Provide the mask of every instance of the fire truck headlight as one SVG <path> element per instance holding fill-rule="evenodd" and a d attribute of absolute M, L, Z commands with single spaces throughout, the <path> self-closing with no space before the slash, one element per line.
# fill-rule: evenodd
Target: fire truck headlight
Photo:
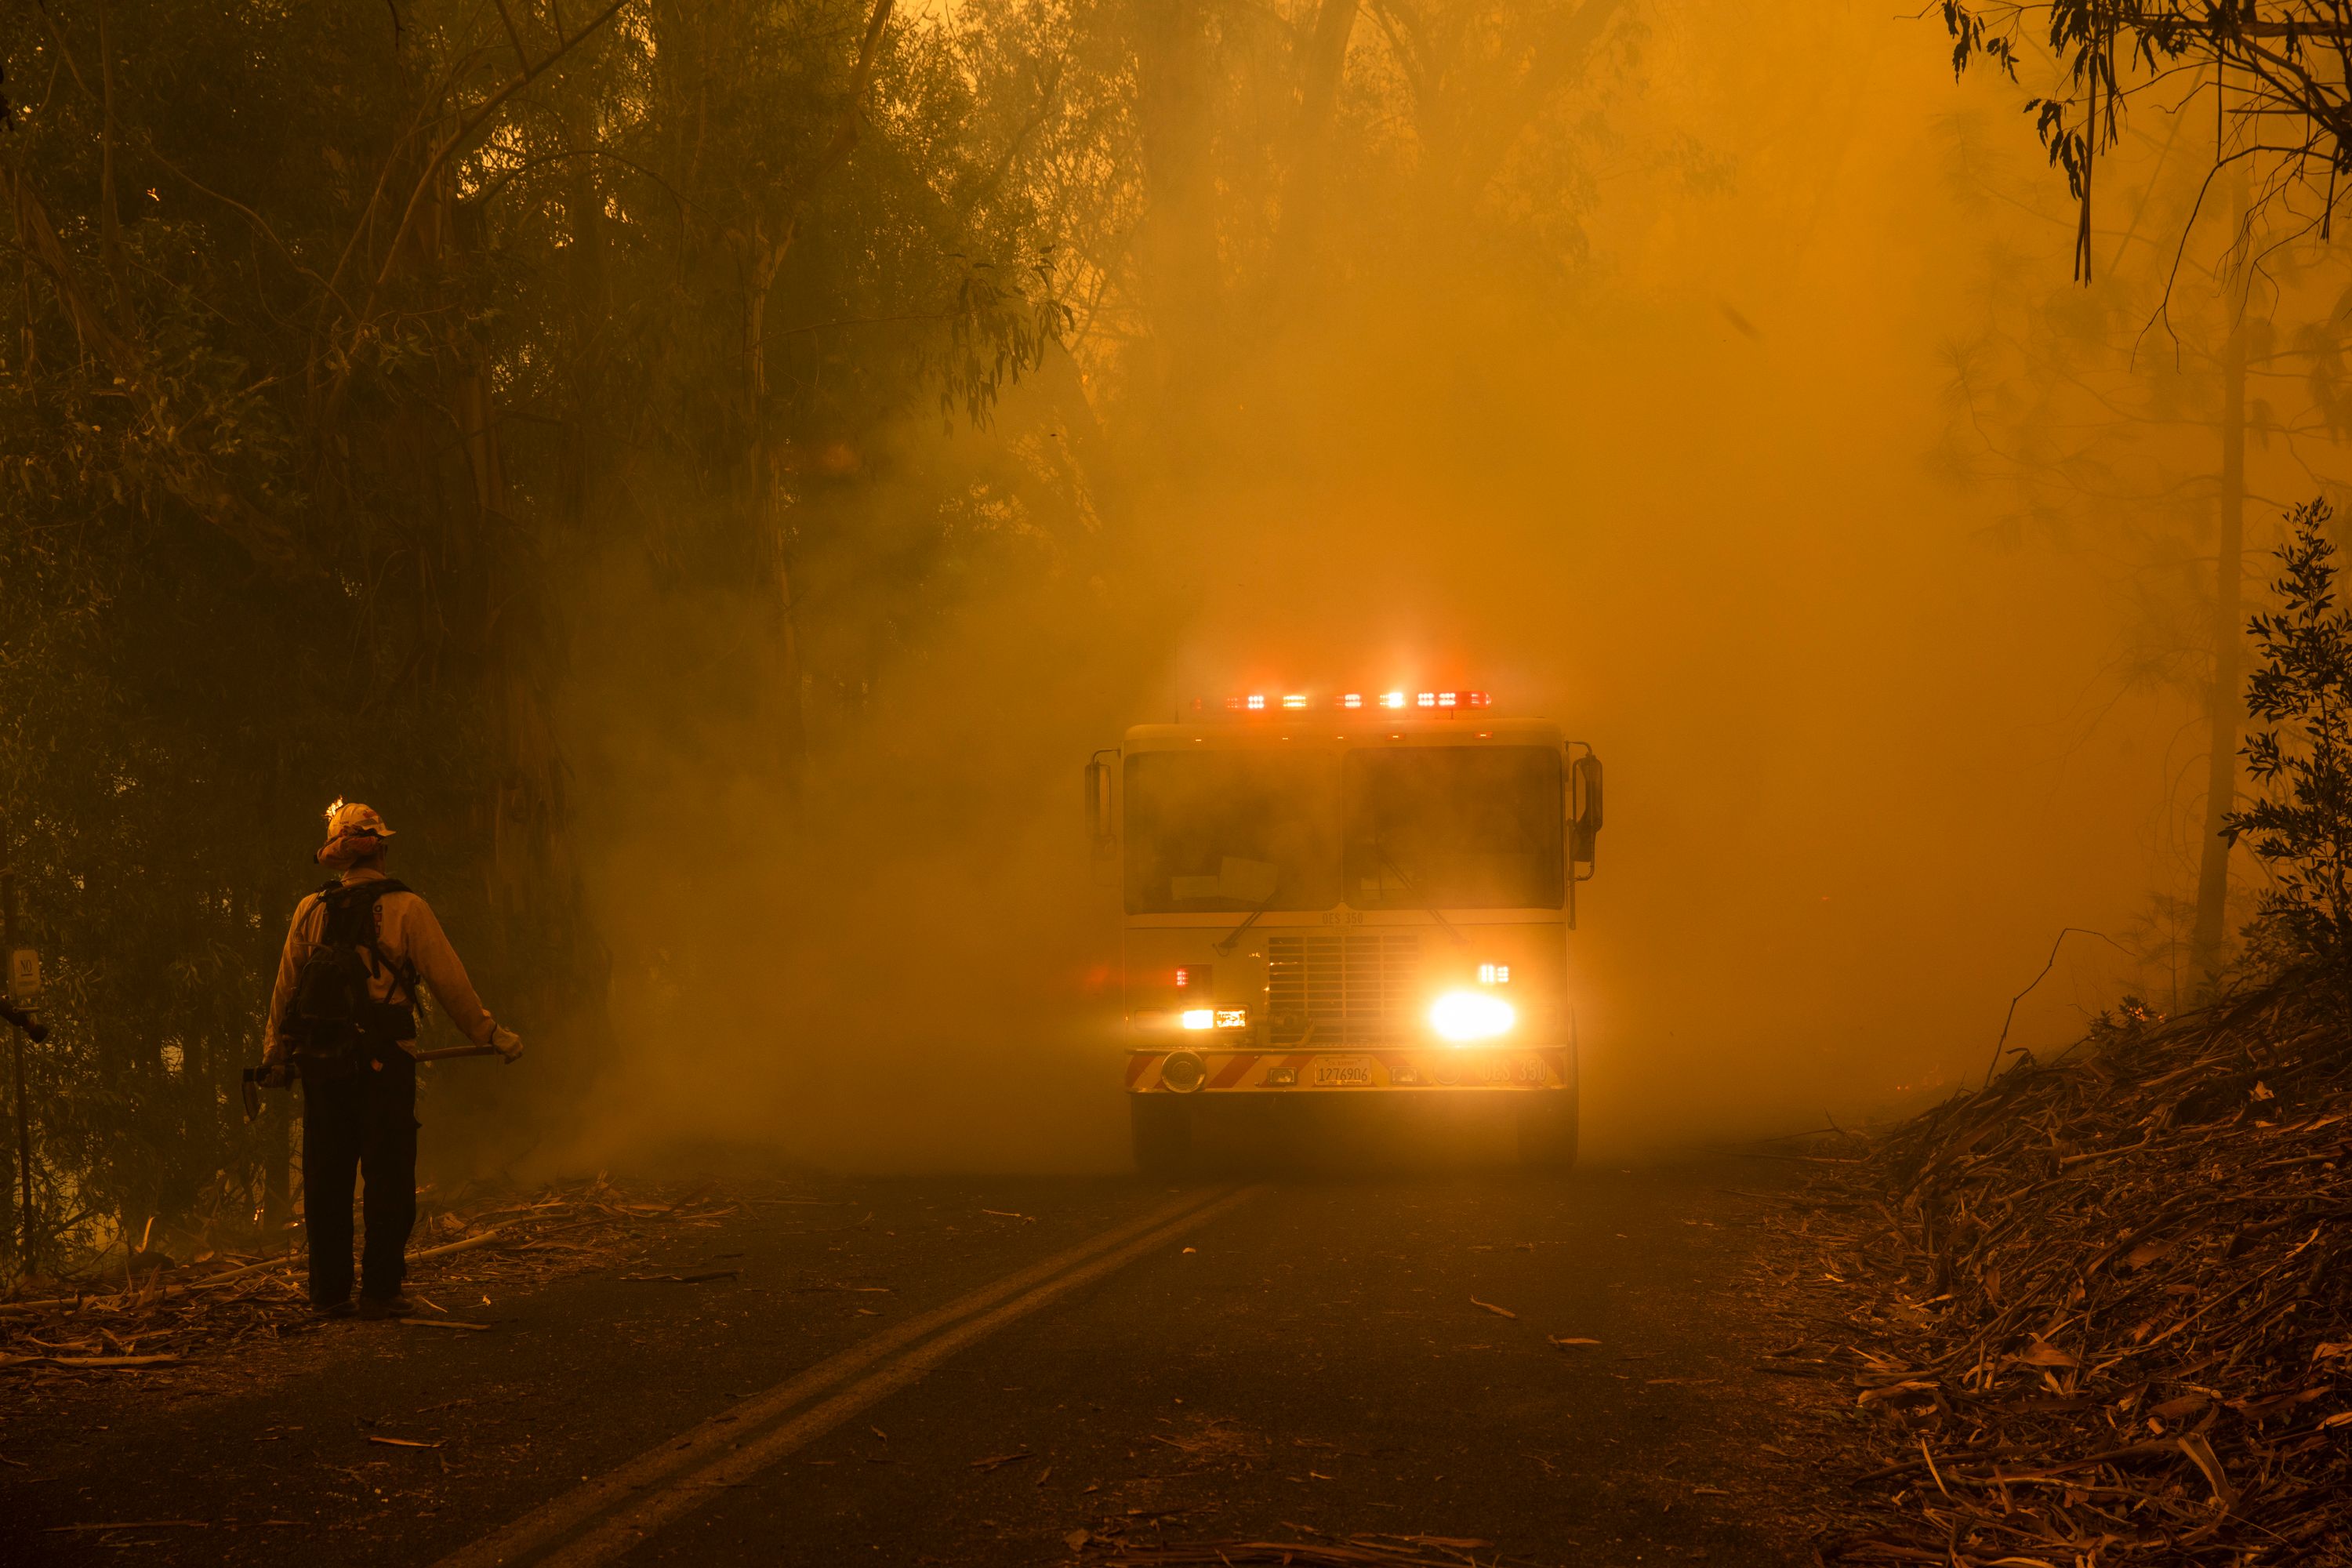
<path fill-rule="evenodd" d="M 1215 1013 L 1213 1009 L 1202 1008 L 1184 1010 L 1181 1015 L 1180 1022 L 1182 1028 L 1189 1031 L 1206 1031 L 1213 1027 L 1215 1021 Z"/>
<path fill-rule="evenodd" d="M 1439 996 L 1430 1010 L 1429 1022 L 1435 1032 L 1449 1042 L 1463 1043 L 1491 1038 L 1508 1032 L 1516 1023 L 1516 1012 L 1510 1004 L 1493 994 L 1469 991 L 1453 991 Z"/>

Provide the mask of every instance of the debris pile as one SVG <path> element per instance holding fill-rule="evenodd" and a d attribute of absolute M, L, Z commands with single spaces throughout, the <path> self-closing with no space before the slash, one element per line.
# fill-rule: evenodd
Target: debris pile
<path fill-rule="evenodd" d="M 16 1299 L 0 1298 L 0 1388 L 10 1379 L 222 1366 L 234 1352 L 317 1330 L 321 1321 L 309 1312 L 298 1229 L 285 1252 L 202 1251 L 188 1264 L 143 1267 L 144 1252 L 107 1276 L 16 1290 Z M 734 1207 L 708 1200 L 709 1184 L 677 1195 L 622 1192 L 600 1178 L 592 1183 L 526 1194 L 508 1187 L 473 1186 L 424 1208 L 411 1243 L 409 1296 L 419 1303 L 415 1322 L 468 1327 L 465 1310 L 494 1288 L 505 1294 L 555 1276 L 604 1265 L 658 1226 L 712 1224 Z"/>
<path fill-rule="evenodd" d="M 2056 1061 L 2021 1060 L 1997 1079 L 1831 1162 L 1806 1201 L 1837 1233 L 1822 1237 L 1840 1332 L 1777 1352 L 1782 1370 L 1853 1379 L 1854 1417 L 1879 1463 L 1857 1479 L 1841 1529 L 1819 1544 L 1828 1562 L 1983 1563 L 2343 1562 L 2352 1552 L 2352 1036 L 2342 1015 L 2310 995 L 2272 987 L 2168 1022 L 2130 1005 Z"/>

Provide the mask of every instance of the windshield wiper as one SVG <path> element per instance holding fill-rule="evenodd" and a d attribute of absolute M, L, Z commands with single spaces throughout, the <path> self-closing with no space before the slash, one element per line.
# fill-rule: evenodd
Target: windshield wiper
<path fill-rule="evenodd" d="M 1403 886 L 1415 905 L 1431 917 L 1446 933 L 1456 945 L 1466 945 L 1466 941 L 1455 926 L 1424 898 L 1380 841 L 1376 838 L 1370 843 L 1375 853 Z"/>
<path fill-rule="evenodd" d="M 1240 939 L 1272 905 L 1278 894 L 1272 894 L 1247 916 L 1222 940 L 1213 945 L 1213 951 L 1222 956 L 1227 954 Z"/>

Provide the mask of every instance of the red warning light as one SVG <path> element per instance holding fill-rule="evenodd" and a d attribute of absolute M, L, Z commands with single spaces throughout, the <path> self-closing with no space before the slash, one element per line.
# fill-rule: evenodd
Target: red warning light
<path fill-rule="evenodd" d="M 1328 699 L 1331 708 L 1349 712 L 1377 708 L 1393 712 L 1415 709 L 1446 718 L 1462 709 L 1486 709 L 1492 705 L 1491 693 L 1477 690 L 1412 691 L 1392 690 L 1374 693 L 1353 691 L 1334 694 Z M 1298 712 L 1309 710 L 1326 700 L 1308 693 L 1293 692 L 1274 694 L 1259 693 L 1226 696 L 1222 703 L 1227 713 L 1261 714 L 1276 711 Z M 1192 706 L 1197 713 L 1206 705 L 1196 698 Z"/>

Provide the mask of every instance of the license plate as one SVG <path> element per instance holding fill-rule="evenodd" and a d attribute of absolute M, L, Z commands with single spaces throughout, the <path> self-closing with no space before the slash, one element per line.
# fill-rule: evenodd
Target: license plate
<path fill-rule="evenodd" d="M 1315 1088 L 1372 1087 L 1372 1058 L 1360 1056 L 1327 1056 L 1317 1058 L 1311 1067 L 1308 1085 Z"/>

